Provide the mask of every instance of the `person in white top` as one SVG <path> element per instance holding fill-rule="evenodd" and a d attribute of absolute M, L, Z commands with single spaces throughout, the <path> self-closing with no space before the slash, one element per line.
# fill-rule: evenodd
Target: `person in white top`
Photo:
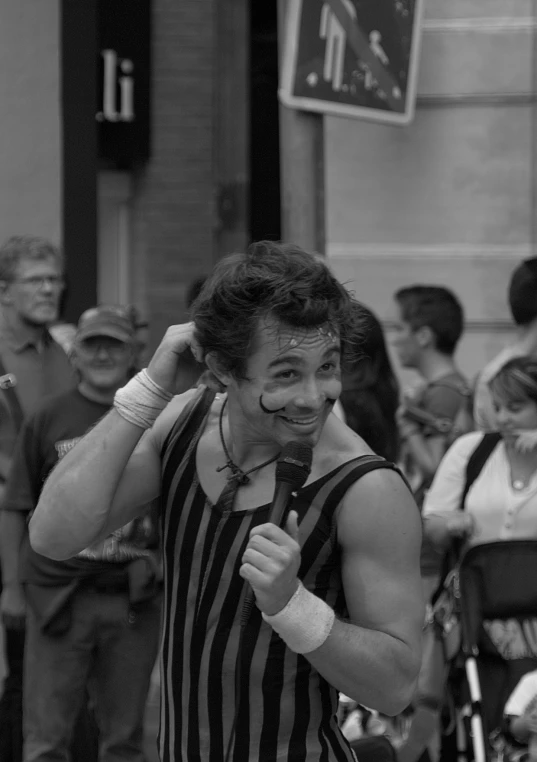
<path fill-rule="evenodd" d="M 465 483 L 467 462 L 484 435 L 480 432 L 473 432 L 462 437 L 453 444 L 441 463 L 424 504 L 424 531 L 431 540 L 440 547 L 447 546 L 453 537 L 465 538 L 470 545 L 502 540 L 537 538 L 537 358 L 519 357 L 508 361 L 488 384 L 496 418 L 495 425 L 502 437 L 467 494 L 464 511 L 458 510 Z"/>

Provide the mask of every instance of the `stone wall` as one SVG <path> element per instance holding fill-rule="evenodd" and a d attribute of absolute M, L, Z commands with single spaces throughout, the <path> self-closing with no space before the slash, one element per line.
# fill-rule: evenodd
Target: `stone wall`
<path fill-rule="evenodd" d="M 458 355 L 463 369 L 471 376 L 511 338 L 511 327 L 506 301 L 506 285 L 514 265 L 534 251 L 536 114 L 532 98 L 533 43 L 537 32 L 532 0 L 426 0 L 416 118 L 409 127 L 395 127 L 337 118 L 325 119 L 327 254 L 337 274 L 352 285 L 357 295 L 377 311 L 389 329 L 395 315 L 391 297 L 396 288 L 416 282 L 442 284 L 452 288 L 464 302 L 468 327 Z"/>

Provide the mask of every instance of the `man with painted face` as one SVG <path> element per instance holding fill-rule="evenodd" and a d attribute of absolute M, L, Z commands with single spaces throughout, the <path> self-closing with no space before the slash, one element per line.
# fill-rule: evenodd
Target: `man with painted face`
<path fill-rule="evenodd" d="M 134 506 L 161 496 L 165 576 L 160 755 L 163 762 L 205 760 L 268 761 L 354 760 L 353 752 L 337 726 L 337 690 L 389 715 L 401 711 L 410 701 L 419 665 L 423 615 L 419 574 L 420 520 L 417 508 L 403 480 L 390 464 L 374 455 L 331 411 L 340 390 L 340 365 L 358 350 L 351 297 L 319 259 L 294 246 L 262 242 L 219 262 L 192 308 L 193 323 L 170 327 L 146 370 L 116 393 L 115 408 L 59 464 L 45 485 L 29 530 L 34 549 L 57 559 L 68 557 L 138 515 Z M 313 447 L 312 469 L 305 486 L 296 491 L 284 528 L 267 522 L 275 484 L 275 463 L 285 445 L 293 440 Z M 203 386 L 172 398 L 179 356 L 187 345 L 204 361 L 226 390 L 222 395 Z M 245 584 L 252 587 L 256 604 L 242 629 L 240 598 Z"/>

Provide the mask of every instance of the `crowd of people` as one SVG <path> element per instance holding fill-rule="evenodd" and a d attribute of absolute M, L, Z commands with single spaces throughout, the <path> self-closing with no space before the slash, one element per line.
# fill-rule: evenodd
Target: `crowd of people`
<path fill-rule="evenodd" d="M 439 761 L 445 677 L 427 610 L 441 583 L 450 547 L 537 535 L 537 257 L 516 267 L 507 294 L 518 338 L 474 378 L 465 378 L 454 357 L 464 329 L 464 312 L 458 297 L 445 287 L 416 283 L 393 294 L 397 318 L 391 350 L 378 317 L 340 284 L 323 260 L 291 245 L 263 241 L 225 259 L 189 289 L 190 322 L 169 328 L 146 368 L 140 369 L 140 320 L 129 305 L 97 305 L 83 313 L 74 328 L 58 323 L 64 283 L 60 250 L 44 239 L 19 235 L 0 246 L 0 513 L 1 609 L 6 673 L 0 705 L 0 761 L 5 762 L 144 762 L 143 723 L 151 673 L 160 654 L 161 712 L 159 751 L 161 762 L 207 760 L 354 760 L 352 742 L 342 723 L 341 703 L 362 708 L 365 717 L 406 716 L 405 733 L 391 737 L 399 762 Z M 275 482 L 287 468 L 300 470 L 303 478 L 289 496 L 283 520 L 276 523 L 272 509 Z M 511 700 L 514 732 L 523 740 L 536 730 L 535 707 Z M 488 452 L 468 494 L 463 494 L 468 461 L 485 439 Z M 417 383 L 403 390 L 392 364 L 393 351 L 401 367 L 415 371 Z M 247 590 L 256 602 L 250 609 L 243 604 Z M 305 455 L 287 454 L 299 442 Z"/>

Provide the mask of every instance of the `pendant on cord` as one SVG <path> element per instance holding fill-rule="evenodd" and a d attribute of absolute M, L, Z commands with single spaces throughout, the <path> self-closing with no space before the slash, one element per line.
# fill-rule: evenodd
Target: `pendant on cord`
<path fill-rule="evenodd" d="M 227 468 L 232 472 L 227 476 L 227 482 L 236 481 L 238 486 L 243 486 L 250 483 L 250 479 L 236 464 L 229 460 L 226 464 L 216 469 L 218 473 Z"/>

